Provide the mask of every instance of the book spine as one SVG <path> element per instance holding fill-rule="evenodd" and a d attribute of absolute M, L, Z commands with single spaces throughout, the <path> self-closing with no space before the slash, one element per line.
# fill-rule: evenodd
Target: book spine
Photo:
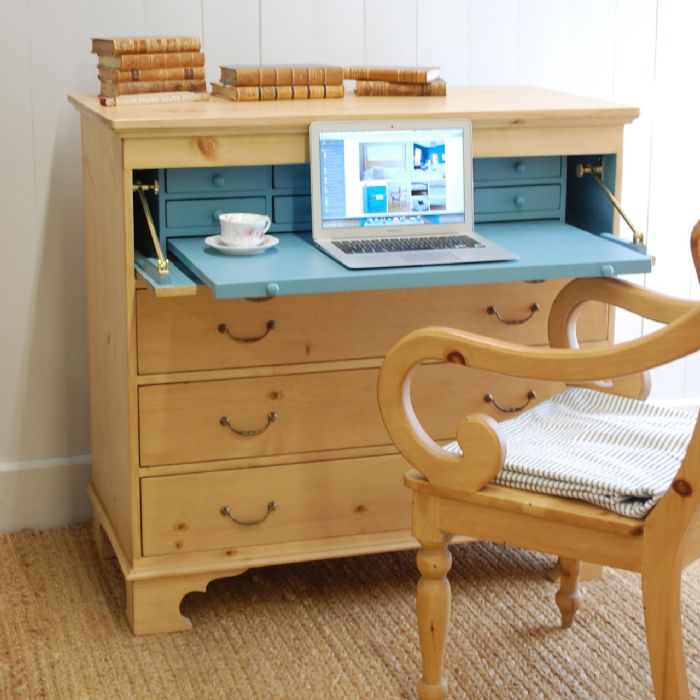
<path fill-rule="evenodd" d="M 272 86 L 286 86 L 295 85 L 299 86 L 314 85 L 343 84 L 343 69 L 335 66 L 269 66 L 233 67 L 221 66 L 221 83 L 235 87 Z"/>
<path fill-rule="evenodd" d="M 324 86 L 325 90 L 324 98 L 340 98 L 344 97 L 344 86 L 341 82 L 341 84 L 332 84 Z"/>
<path fill-rule="evenodd" d="M 171 92 L 151 93 L 124 95 L 109 97 L 103 96 L 99 97 L 100 104 L 104 106 L 121 106 L 147 104 L 154 104 L 177 103 L 199 101 L 205 101 L 209 99 L 209 94 L 205 92 L 198 92 L 182 91 L 180 92 Z"/>
<path fill-rule="evenodd" d="M 138 38 L 92 39 L 92 53 L 116 56 L 127 54 L 157 53 L 191 51 L 199 51 L 202 43 L 198 37 L 146 37 Z"/>
<path fill-rule="evenodd" d="M 115 68 L 119 70 L 148 70 L 181 67 L 203 67 L 205 63 L 205 54 L 200 52 L 181 52 L 173 53 L 129 54 L 117 57 L 99 57 L 98 62 L 98 67 Z"/>
<path fill-rule="evenodd" d="M 206 92 L 206 84 L 204 80 L 184 80 L 182 81 L 174 80 L 172 81 L 164 81 L 128 82 L 118 83 L 107 81 L 101 81 L 101 96 L 112 97 L 119 95 L 137 94 L 142 93 L 175 92 L 183 91 L 198 92 Z"/>
<path fill-rule="evenodd" d="M 344 96 L 344 85 L 283 86 L 232 86 L 221 83 L 211 82 L 212 94 L 222 96 L 234 101 L 260 101 L 306 99 L 339 98 Z"/>
<path fill-rule="evenodd" d="M 98 68 L 98 76 L 100 80 L 117 82 L 118 83 L 144 81 L 191 80 L 201 80 L 205 79 L 205 72 L 203 67 L 176 67 L 172 68 L 167 68 L 143 70 L 138 69 L 126 70 L 120 70 L 112 68 Z"/>
<path fill-rule="evenodd" d="M 446 84 L 444 80 L 438 79 L 427 83 L 420 84 L 414 83 L 399 83 L 383 81 L 370 81 L 358 80 L 356 83 L 355 93 L 359 96 L 446 96 Z"/>
<path fill-rule="evenodd" d="M 428 82 L 429 78 L 428 71 L 423 69 L 401 68 L 395 68 L 367 67 L 360 66 L 356 67 L 348 67 L 344 69 L 344 79 L 382 81 L 406 84 L 424 84 Z"/>

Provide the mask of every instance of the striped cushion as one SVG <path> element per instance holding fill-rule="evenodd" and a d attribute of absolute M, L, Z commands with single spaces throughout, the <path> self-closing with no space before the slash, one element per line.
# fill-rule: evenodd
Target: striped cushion
<path fill-rule="evenodd" d="M 696 413 L 651 405 L 644 402 L 582 388 L 569 388 L 517 417 L 499 423 L 507 448 L 506 463 L 493 482 L 497 484 L 537 492 L 580 499 L 629 517 L 644 518 L 669 487 L 684 455 L 696 421 Z M 458 443 L 452 442 L 444 448 L 453 453 L 461 454 Z"/>

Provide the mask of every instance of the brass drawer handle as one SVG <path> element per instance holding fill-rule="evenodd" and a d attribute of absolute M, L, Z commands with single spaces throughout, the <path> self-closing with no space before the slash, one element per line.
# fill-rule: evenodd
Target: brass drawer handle
<path fill-rule="evenodd" d="M 264 432 L 277 418 L 277 412 L 270 412 L 267 416 L 267 422 L 262 428 L 251 430 L 241 430 L 234 427 L 230 422 L 227 416 L 222 416 L 219 421 L 222 426 L 227 428 L 236 435 L 245 436 L 255 436 Z"/>
<path fill-rule="evenodd" d="M 266 329 L 260 336 L 246 337 L 241 337 L 233 335 L 227 325 L 222 323 L 218 327 L 218 332 L 229 336 L 233 340 L 240 343 L 251 343 L 260 341 L 268 335 L 270 331 L 274 330 L 276 326 L 275 320 L 269 320 L 266 325 Z"/>
<path fill-rule="evenodd" d="M 507 319 L 503 318 L 494 306 L 489 306 L 487 309 L 487 314 L 496 316 L 501 323 L 508 325 L 518 325 L 523 324 L 532 318 L 534 314 L 541 310 L 538 303 L 532 303 L 530 307 L 530 314 L 523 318 L 519 319 Z"/>
<path fill-rule="evenodd" d="M 507 407 L 501 406 L 494 398 L 493 394 L 489 393 L 484 396 L 484 400 L 486 403 L 490 403 L 498 410 L 507 414 L 520 412 L 533 400 L 538 396 L 534 390 L 529 390 L 527 394 L 527 400 L 521 406 Z"/>
<path fill-rule="evenodd" d="M 239 525 L 246 526 L 250 526 L 259 524 L 263 522 L 268 518 L 270 514 L 278 508 L 278 501 L 270 501 L 267 505 L 265 514 L 259 518 L 248 520 L 241 520 L 236 518 L 231 511 L 229 506 L 225 505 L 220 508 L 220 513 L 222 516 L 230 518 L 230 520 Z"/>

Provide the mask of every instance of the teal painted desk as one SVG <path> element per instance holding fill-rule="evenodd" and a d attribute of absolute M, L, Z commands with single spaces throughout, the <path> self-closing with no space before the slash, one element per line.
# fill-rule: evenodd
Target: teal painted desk
<path fill-rule="evenodd" d="M 104 108 L 92 96 L 70 96 L 81 117 L 93 459 L 91 489 L 98 551 L 116 554 L 126 584 L 126 615 L 137 634 L 188 629 L 178 605 L 187 591 L 203 590 L 213 578 L 236 575 L 254 567 L 415 547 L 409 532 L 410 502 L 401 482 L 406 467 L 383 429 L 375 399 L 377 372 L 386 351 L 402 334 L 422 325 L 449 325 L 527 344 L 547 343 L 546 316 L 555 295 L 569 277 L 648 272 L 651 258 L 608 237 L 618 229 L 617 219 L 593 182 L 575 177 L 576 166 L 604 164 L 606 185 L 620 193 L 623 127 L 637 116 L 637 109 L 533 88 L 451 88 L 445 98 L 357 98 L 238 104 L 213 97 L 208 103 Z M 519 255 L 518 262 L 362 271 L 348 271 L 314 248 L 308 236 L 308 126 L 314 120 L 470 117 L 474 126 L 476 227 Z M 435 363 L 416 372 L 413 401 L 423 425 L 437 439 L 449 439 L 463 415 L 478 410 L 498 418 L 556 390 L 548 385 L 524 386 L 464 370 L 457 379 L 452 365 Z M 280 246 L 260 256 L 242 259 L 219 256 L 204 247 L 203 238 L 216 231 L 216 212 L 222 207 L 268 212 Z M 159 191 L 146 194 L 160 243 L 173 268 L 167 285 L 150 274 L 155 253 L 133 185 L 159 181 Z M 614 320 L 607 308 L 593 304 L 581 313 L 579 336 L 581 343 L 604 343 L 611 337 Z"/>

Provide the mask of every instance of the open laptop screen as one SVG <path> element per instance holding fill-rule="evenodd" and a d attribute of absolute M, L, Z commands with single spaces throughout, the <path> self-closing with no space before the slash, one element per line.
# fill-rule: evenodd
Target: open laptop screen
<path fill-rule="evenodd" d="M 310 130 L 310 140 L 314 236 L 367 236 L 391 233 L 463 232 L 473 230 L 471 152 L 471 123 L 467 120 L 435 120 L 425 121 L 314 123 Z"/>

